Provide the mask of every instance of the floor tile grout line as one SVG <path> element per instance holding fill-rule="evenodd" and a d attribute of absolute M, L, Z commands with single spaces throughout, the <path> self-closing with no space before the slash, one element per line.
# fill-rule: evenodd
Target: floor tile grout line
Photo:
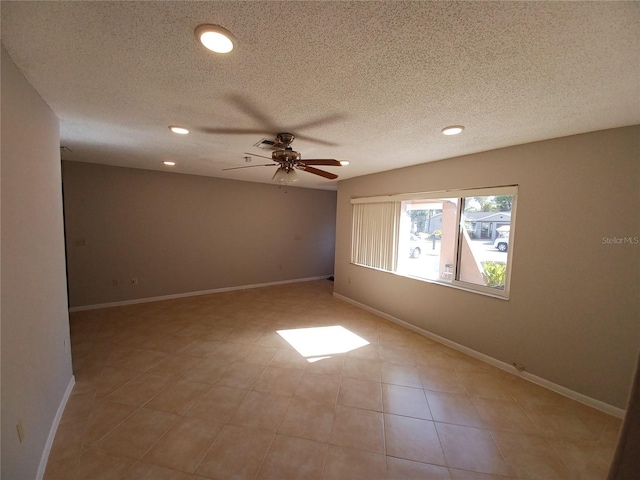
<path fill-rule="evenodd" d="M 533 424 L 538 434 L 543 437 L 546 438 L 546 436 L 542 429 L 538 424 L 531 416 L 530 413 L 521 403 L 516 397 L 511 394 L 510 394 L 516 403 L 524 413 L 524 414 L 529 421 Z"/>
<path fill-rule="evenodd" d="M 489 434 L 491 438 L 493 443 L 498 451 L 503 461 L 507 467 L 510 473 L 508 474 L 511 476 L 516 476 L 516 472 L 511 464 L 508 460 L 505 454 L 496 440 L 493 431 L 489 429 L 486 430 Z"/>
<path fill-rule="evenodd" d="M 333 416 L 331 430 L 329 433 L 327 442 L 326 443 L 325 454 L 323 462 L 321 475 L 320 479 L 324 479 L 324 474 L 326 467 L 327 456 L 328 456 L 331 443 L 331 439 L 333 438 L 333 434 L 335 429 L 336 415 L 337 408 L 340 389 L 344 375 L 344 362 L 343 367 L 340 372 L 338 384 L 338 390 L 336 393 L 335 398 L 333 404 Z"/>
<path fill-rule="evenodd" d="M 257 478 L 264 463 L 275 440 L 277 433 L 271 431 L 272 435 L 271 440 L 269 444 L 269 446 L 266 450 L 257 468 L 253 477 L 254 480 L 257 479 Z"/>
<path fill-rule="evenodd" d="M 224 423 L 209 446 L 204 454 L 197 463 L 191 475 L 196 475 L 196 473 L 198 469 L 204 460 L 211 451 L 216 443 L 216 442 L 221 435 L 225 428 L 230 423 Z"/>
<path fill-rule="evenodd" d="M 546 437 L 542 437 L 545 443 L 551 450 L 556 459 L 560 461 L 560 463 L 566 467 L 566 468 L 571 474 L 582 473 L 582 470 L 579 471 L 575 469 L 575 466 L 567 464 L 566 460 L 562 458 L 564 457 L 557 450 L 548 440 Z"/>
<path fill-rule="evenodd" d="M 91 444 L 87 444 L 89 449 L 90 448 L 98 448 L 97 445 L 100 442 L 106 437 L 114 431 L 127 420 L 132 417 L 135 413 L 139 411 L 142 407 L 139 407 L 135 409 L 118 423 L 116 426 L 111 429 L 101 437 L 97 440 Z M 85 440 L 82 441 L 83 445 L 87 443 Z M 115 403 L 117 402 L 112 402 Z"/>
<path fill-rule="evenodd" d="M 387 461 L 387 448 L 385 419 L 384 406 L 384 401 L 382 387 L 382 382 L 378 383 L 378 387 L 380 394 L 381 406 L 382 432 L 383 452 L 385 456 L 385 462 L 384 460 L 385 470 L 385 476 L 386 478 L 388 468 Z M 378 346 L 380 343 L 380 336 L 378 331 Z M 382 381 L 382 374 L 381 379 Z"/>
<path fill-rule="evenodd" d="M 456 468 L 454 467 L 449 467 L 446 462 L 446 460 L 444 464 L 429 462 L 411 459 L 410 458 L 402 457 L 395 455 L 386 454 L 385 456 L 388 458 L 394 458 L 398 459 L 417 463 L 421 464 L 438 466 L 441 467 L 449 469 L 450 468 Z M 474 473 L 478 473 L 480 472 L 476 472 Z"/>

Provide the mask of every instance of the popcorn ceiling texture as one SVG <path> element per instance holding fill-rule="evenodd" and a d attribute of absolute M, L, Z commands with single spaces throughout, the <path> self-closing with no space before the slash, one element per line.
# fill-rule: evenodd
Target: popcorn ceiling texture
<path fill-rule="evenodd" d="M 333 158 L 352 161 L 348 168 L 327 167 L 342 179 L 521 143 L 640 123 L 640 3 L 630 2 L 249 2 L 2 2 L 2 41 L 10 56 L 61 120 L 61 142 L 72 150 L 63 159 L 162 170 L 163 159 L 178 162 L 171 171 L 270 183 L 272 169 L 254 168 L 222 172 L 222 168 L 244 165 L 244 152 L 265 153 L 252 145 L 283 130 L 321 141 L 297 139 L 292 146 L 306 158 Z M 208 52 L 195 40 L 194 29 L 203 22 L 222 25 L 236 36 L 238 43 L 233 53 L 225 57 Z M 301 187 L 336 188 L 336 182 L 303 173 Z M 444 138 L 439 130 L 450 124 L 466 125 L 464 135 Z M 166 129 L 175 123 L 195 130 L 187 137 L 176 137 Z M 197 129 L 249 129 L 252 133 L 236 135 L 203 132 Z"/>

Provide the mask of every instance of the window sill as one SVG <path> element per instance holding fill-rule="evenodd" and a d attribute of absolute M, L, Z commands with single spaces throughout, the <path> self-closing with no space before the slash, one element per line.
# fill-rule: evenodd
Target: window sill
<path fill-rule="evenodd" d="M 441 280 L 436 280 L 413 276 L 397 272 L 380 269 L 350 262 L 352 265 L 386 273 L 422 282 L 456 289 L 471 293 L 485 296 L 507 301 L 509 300 L 509 296 L 508 292 L 501 294 L 494 293 L 492 287 L 483 287 L 477 286 L 480 288 L 468 287 L 464 282 Z"/>

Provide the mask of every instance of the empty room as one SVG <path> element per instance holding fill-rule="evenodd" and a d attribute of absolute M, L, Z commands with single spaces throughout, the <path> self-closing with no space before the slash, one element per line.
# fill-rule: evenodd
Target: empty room
<path fill-rule="evenodd" d="M 297 480 L 420 479 L 449 480 L 624 480 L 637 478 L 640 435 L 640 210 L 640 2 L 228 1 L 45 2 L 1 0 L 1 478 L 9 480 Z"/>

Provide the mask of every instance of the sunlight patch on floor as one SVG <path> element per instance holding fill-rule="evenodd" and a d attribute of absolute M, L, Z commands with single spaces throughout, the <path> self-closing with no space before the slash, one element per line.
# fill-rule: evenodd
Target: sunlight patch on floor
<path fill-rule="evenodd" d="M 278 330 L 277 333 L 311 363 L 320 360 L 328 358 L 332 355 L 351 351 L 369 344 L 366 340 L 345 328 L 341 326 L 328 326 L 324 327 L 317 327 L 282 330 Z"/>

